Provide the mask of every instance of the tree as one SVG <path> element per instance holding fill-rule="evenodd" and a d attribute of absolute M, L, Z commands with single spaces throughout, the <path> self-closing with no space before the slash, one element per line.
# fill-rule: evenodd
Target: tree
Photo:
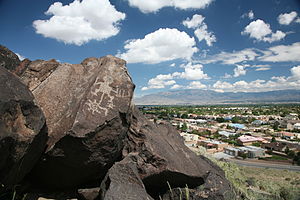
<path fill-rule="evenodd" d="M 296 156 L 295 154 L 293 160 L 297 165 L 300 165 L 300 152 L 297 152 Z"/>
<path fill-rule="evenodd" d="M 216 120 L 218 123 L 222 123 L 226 121 L 224 120 L 226 119 L 220 117 L 216 118 Z"/>
<path fill-rule="evenodd" d="M 289 158 L 294 158 L 296 154 L 295 153 L 294 151 L 290 150 L 287 154 Z"/>
<path fill-rule="evenodd" d="M 242 153 L 240 156 L 244 159 L 248 158 L 247 157 L 247 154 L 246 153 Z"/>
<path fill-rule="evenodd" d="M 285 154 L 287 154 L 287 156 L 290 151 L 289 147 L 287 146 L 285 149 Z"/>
<path fill-rule="evenodd" d="M 274 142 L 276 142 L 276 140 L 274 136 L 273 136 L 271 140 L 272 144 Z"/>
<path fill-rule="evenodd" d="M 185 121 L 181 127 L 181 129 L 182 131 L 186 131 L 188 128 L 186 123 Z"/>
<path fill-rule="evenodd" d="M 185 113 L 181 115 L 181 118 L 186 119 L 188 118 L 188 115 Z"/>

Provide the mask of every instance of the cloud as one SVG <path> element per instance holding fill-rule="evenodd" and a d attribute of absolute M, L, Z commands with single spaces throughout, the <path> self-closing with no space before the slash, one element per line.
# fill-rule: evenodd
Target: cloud
<path fill-rule="evenodd" d="M 174 90 L 177 89 L 205 89 L 208 87 L 204 84 L 203 84 L 199 81 L 193 81 L 191 82 L 186 86 L 176 84 L 171 87 L 170 89 Z"/>
<path fill-rule="evenodd" d="M 258 60 L 268 62 L 299 62 L 300 60 L 300 42 L 296 42 L 298 43 L 294 43 L 291 45 L 282 45 L 274 46 L 267 49 L 269 50 L 263 51 L 263 53 L 264 55 L 259 57 Z"/>
<path fill-rule="evenodd" d="M 292 76 L 286 77 L 283 76 L 279 77 L 272 77 L 271 80 L 265 81 L 267 80 L 260 80 L 260 79 L 253 81 L 248 82 L 241 80 L 243 81 L 238 81 L 233 83 L 218 81 L 213 85 L 211 89 L 218 91 L 227 92 L 256 92 L 269 91 L 278 90 L 295 89 L 299 89 L 300 85 L 300 66 L 295 66 L 290 69 L 291 75 Z"/>
<path fill-rule="evenodd" d="M 234 70 L 234 75 L 232 76 L 237 77 L 238 77 L 242 75 L 246 75 L 246 71 L 247 72 L 245 68 L 245 66 L 241 65 L 235 65 L 237 66 Z"/>
<path fill-rule="evenodd" d="M 297 42 L 290 45 L 277 45 L 269 48 L 265 50 L 253 49 L 255 48 L 249 49 L 249 48 L 238 51 L 228 52 L 224 52 L 224 51 L 218 54 L 212 55 L 207 56 L 206 58 L 198 61 L 199 62 L 203 64 L 218 63 L 224 64 L 227 65 L 233 65 L 246 62 L 252 61 L 275 62 L 299 62 L 300 60 L 300 42 Z"/>
<path fill-rule="evenodd" d="M 248 67 L 255 68 L 256 68 L 255 71 L 266 71 L 271 69 L 271 66 L 266 64 L 261 64 L 257 65 L 251 65 Z"/>
<path fill-rule="evenodd" d="M 242 35 L 249 35 L 251 39 L 252 38 L 256 39 L 258 41 L 262 41 L 271 43 L 275 41 L 278 41 L 282 39 L 286 36 L 286 33 L 283 32 L 278 30 L 274 33 L 271 29 L 269 24 L 265 23 L 263 20 L 259 19 L 255 20 L 257 21 L 252 21 L 250 24 L 245 27 L 244 31 L 241 32 Z"/>
<path fill-rule="evenodd" d="M 246 17 L 252 20 L 253 18 L 254 20 L 254 13 L 251 9 L 248 13 L 244 13 L 241 17 L 243 18 L 247 18 Z"/>
<path fill-rule="evenodd" d="M 166 61 L 169 61 L 177 59 L 183 59 L 190 60 L 194 53 L 198 51 L 195 40 L 194 38 L 189 36 L 187 33 L 180 31 L 176 29 L 162 28 L 147 35 L 142 39 L 136 39 L 127 41 L 124 47 L 126 51 L 125 53 L 118 53 L 116 57 L 120 57 L 125 60 L 129 63 L 141 63 L 154 64 Z"/>
<path fill-rule="evenodd" d="M 17 53 L 15 53 L 18 57 L 20 61 L 24 60 L 25 58 L 25 57 Z"/>
<path fill-rule="evenodd" d="M 204 89 L 208 87 L 204 84 L 203 84 L 199 81 L 194 81 L 190 83 L 186 88 L 187 89 Z"/>
<path fill-rule="evenodd" d="M 188 63 L 187 65 L 183 66 L 185 70 L 184 72 L 177 72 L 173 73 L 173 77 L 182 78 L 182 79 L 191 80 L 209 79 L 208 75 L 203 72 L 203 66 L 200 64 L 196 64 Z"/>
<path fill-rule="evenodd" d="M 300 80 L 300 65 L 298 66 L 296 66 L 292 68 L 291 69 L 292 78 L 294 78 Z"/>
<path fill-rule="evenodd" d="M 189 63 L 180 67 L 184 68 L 184 72 L 175 72 L 171 74 L 160 74 L 153 78 L 148 81 L 148 83 L 147 87 L 143 87 L 142 90 L 155 89 L 159 89 L 164 88 L 168 86 L 174 85 L 170 88 L 172 89 L 187 88 L 180 85 L 177 85 L 174 79 L 196 80 L 207 79 L 209 79 L 208 75 L 203 72 L 203 66 L 200 64 L 195 64 Z M 196 87 L 196 86 L 200 87 L 200 85 L 195 82 L 200 82 L 198 81 L 194 81 L 192 85 L 189 86 L 192 87 Z"/>
<path fill-rule="evenodd" d="M 165 7 L 174 7 L 180 9 L 186 10 L 187 9 L 202 9 L 207 7 L 213 0 L 147 0 L 149 1 L 141 0 L 128 0 L 130 6 L 135 7 L 137 7 L 141 12 L 146 13 L 156 12 L 162 8 Z"/>
<path fill-rule="evenodd" d="M 204 17 L 201 15 L 196 14 L 191 18 L 193 19 L 188 18 L 182 22 L 183 25 L 189 28 L 191 28 L 195 29 L 194 34 L 198 39 L 200 43 L 203 40 L 205 40 L 207 45 L 212 47 L 212 43 L 216 42 L 216 38 L 212 31 L 211 33 L 207 30 L 208 28 L 207 24 L 204 21 L 205 17 Z"/>
<path fill-rule="evenodd" d="M 226 52 L 221 52 L 221 53 L 209 56 L 207 56 L 207 58 L 200 61 L 201 63 L 205 64 L 214 63 L 218 63 L 218 62 L 222 64 L 231 65 L 239 63 L 246 61 L 254 61 L 259 54 L 256 51 L 258 50 L 248 48 L 240 51 Z"/>
<path fill-rule="evenodd" d="M 232 78 L 232 75 L 231 75 L 227 73 L 224 73 L 226 74 L 222 77 L 221 78 L 227 79 Z"/>
<path fill-rule="evenodd" d="M 203 24 L 205 17 L 204 17 L 201 15 L 196 14 L 194 15 L 193 15 L 192 19 L 188 18 L 181 23 L 188 28 L 196 29 L 197 28 Z"/>
<path fill-rule="evenodd" d="M 277 19 L 280 24 L 283 25 L 288 25 L 293 22 L 296 18 L 297 16 L 297 12 L 293 11 L 289 13 L 280 14 Z M 297 21 L 299 19 L 298 17 Z"/>
<path fill-rule="evenodd" d="M 164 86 L 168 86 L 176 84 L 176 83 L 173 79 L 172 75 L 170 74 L 162 75 L 164 74 L 160 74 L 158 75 L 154 78 L 153 78 L 148 81 L 148 86 L 146 87 L 144 87 L 140 90 L 144 91 L 150 89 L 161 89 L 166 87 Z"/>
<path fill-rule="evenodd" d="M 272 69 L 269 67 L 263 67 L 255 69 L 255 71 L 266 71 Z"/>
<path fill-rule="evenodd" d="M 174 63 L 170 64 L 170 67 L 175 67 L 176 65 L 177 64 Z"/>
<path fill-rule="evenodd" d="M 36 29 L 36 33 L 41 34 L 45 37 L 52 38 L 63 42 L 67 44 L 74 44 L 79 46 L 92 40 L 100 41 L 116 35 L 118 34 L 120 30 L 119 26 L 120 21 L 125 19 L 125 14 L 116 10 L 114 6 L 110 4 L 109 0 L 76 0 L 68 5 L 64 5 L 59 2 L 53 3 L 45 13 L 47 15 L 52 15 L 51 19 L 45 20 L 35 20 L 33 23 L 34 28 Z"/>
<path fill-rule="evenodd" d="M 184 86 L 176 84 L 174 85 L 169 89 L 173 89 L 171 90 L 176 89 L 184 89 Z"/>

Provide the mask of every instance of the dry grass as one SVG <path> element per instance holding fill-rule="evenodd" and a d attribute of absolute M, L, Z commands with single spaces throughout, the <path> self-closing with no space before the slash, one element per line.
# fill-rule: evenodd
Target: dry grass
<path fill-rule="evenodd" d="M 243 167 L 231 162 L 225 162 L 219 161 L 211 157 L 211 155 L 207 154 L 204 149 L 199 149 L 195 153 L 203 155 L 210 159 L 222 168 L 225 172 L 227 178 L 233 185 L 236 189 L 237 199 L 260 200 L 300 200 L 300 172 L 273 169 L 265 168 Z"/>
<path fill-rule="evenodd" d="M 300 196 L 300 173 L 298 172 L 283 170 L 269 169 L 246 167 L 238 166 L 234 163 L 226 162 L 214 161 L 225 171 L 226 175 L 229 180 L 235 187 L 239 195 L 239 199 L 247 199 L 256 200 L 260 199 L 281 200 L 299 200 Z"/>

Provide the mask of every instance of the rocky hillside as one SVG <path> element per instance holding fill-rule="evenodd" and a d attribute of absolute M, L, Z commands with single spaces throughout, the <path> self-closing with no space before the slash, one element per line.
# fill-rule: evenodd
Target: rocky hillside
<path fill-rule="evenodd" d="M 202 157 L 198 157 L 185 146 L 182 139 L 175 129 L 168 124 L 155 124 L 147 120 L 138 110 L 132 102 L 134 86 L 127 70 L 125 61 L 112 56 L 107 56 L 100 58 L 87 58 L 79 64 L 62 64 L 54 60 L 45 61 L 41 60 L 34 61 L 10 62 L 11 56 L 3 54 L 1 58 L 5 60 L 0 68 L 0 175 L 0 199 L 25 199 L 30 200 L 37 199 L 122 200 L 126 199 L 139 200 L 161 199 L 165 200 L 178 199 L 234 199 L 233 188 L 226 178 L 223 171 L 210 161 Z M 8 68 L 5 63 L 12 63 Z"/>
<path fill-rule="evenodd" d="M 284 90 L 280 91 L 258 92 L 226 92 L 222 93 L 209 90 L 191 89 L 187 90 L 181 90 L 166 92 L 155 93 L 138 98 L 134 100 L 137 105 L 191 105 L 214 104 L 227 104 L 240 103 L 244 104 L 251 103 L 291 103 L 300 102 L 300 90 Z"/>

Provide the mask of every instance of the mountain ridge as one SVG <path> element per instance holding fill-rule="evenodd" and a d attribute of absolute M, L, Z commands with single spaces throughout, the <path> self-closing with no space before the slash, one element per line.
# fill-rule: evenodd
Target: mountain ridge
<path fill-rule="evenodd" d="M 187 89 L 185 90 L 180 90 L 163 92 L 155 93 L 136 98 L 134 100 L 136 105 L 197 105 L 202 104 L 206 105 L 213 104 L 230 104 L 265 103 L 300 103 L 300 90 L 281 90 L 261 92 L 226 92 L 222 93 L 210 90 L 192 89 Z"/>

